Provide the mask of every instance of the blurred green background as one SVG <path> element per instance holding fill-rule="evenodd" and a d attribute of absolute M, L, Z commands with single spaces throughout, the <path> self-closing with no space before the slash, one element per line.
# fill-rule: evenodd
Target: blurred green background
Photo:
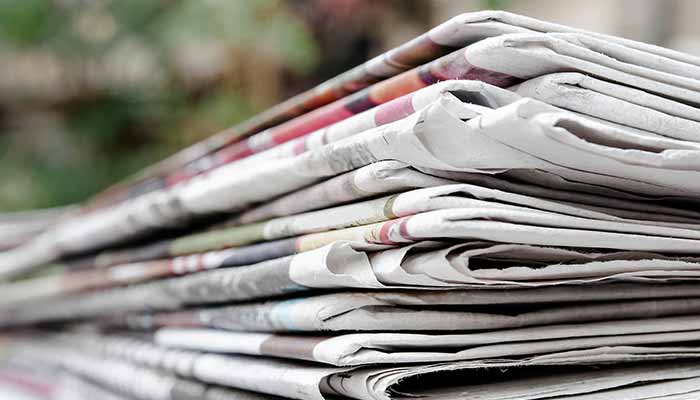
<path fill-rule="evenodd" d="M 11 210 L 52 206 L 78 201 L 137 170 L 244 118 L 277 100 L 284 75 L 305 76 L 319 64 L 319 48 L 305 22 L 285 3 L 277 1 L 174 1 L 152 0 L 102 1 L 0 0 L 0 62 L 2 66 L 0 120 L 2 131 L 0 138 L 0 209 Z"/>
<path fill-rule="evenodd" d="M 506 8 L 545 19 L 655 42 L 668 42 L 668 35 L 659 16 L 669 8 L 669 2 L 637 1 L 634 9 L 655 18 L 655 30 L 628 28 L 635 17 L 609 17 L 611 4 L 624 11 L 624 0 L 583 2 L 563 1 L 325 0 L 0 0 L 0 212 L 62 205 L 80 201 L 152 163 L 303 90 L 332 77 L 458 13 L 486 8 Z M 639 18 L 642 29 L 649 22 Z"/>

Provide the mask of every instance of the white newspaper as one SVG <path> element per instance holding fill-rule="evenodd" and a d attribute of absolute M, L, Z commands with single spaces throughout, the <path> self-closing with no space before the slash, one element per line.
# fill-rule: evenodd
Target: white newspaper
<path fill-rule="evenodd" d="M 688 380 L 699 378 L 700 364 L 695 360 L 684 361 L 680 358 L 697 358 L 697 348 L 690 346 L 615 346 L 563 352 L 519 358 L 502 358 L 446 363 L 359 367 L 335 367 L 262 357 L 251 357 L 192 352 L 185 350 L 170 350 L 138 339 L 76 336 L 65 336 L 57 339 L 51 339 L 41 353 L 41 346 L 26 351 L 44 355 L 49 350 L 59 353 L 63 364 L 70 364 L 72 359 L 78 359 L 80 364 L 98 369 L 98 364 L 83 361 L 87 358 L 117 363 L 129 362 L 209 383 L 297 399 L 321 399 L 340 395 L 357 399 L 388 399 L 418 396 L 444 398 L 446 393 L 463 398 L 464 394 L 487 395 L 492 399 L 520 398 L 549 398 L 557 392 L 561 395 L 579 395 L 607 390 L 640 390 L 640 385 L 667 384 L 662 393 L 666 395 L 688 390 Z M 629 364 L 635 362 L 658 360 L 652 364 Z M 669 363 L 660 362 L 670 357 L 679 358 Z M 555 365 L 559 373 L 552 375 L 550 369 Z M 420 384 L 411 384 L 417 376 L 421 377 Z M 611 362 L 623 363 L 615 366 L 604 366 Z M 699 390 L 696 383 L 689 389 Z"/>
<path fill-rule="evenodd" d="M 599 240 L 606 245 L 628 246 L 633 250 L 645 247 L 645 240 L 674 245 L 676 252 L 684 246 L 692 253 L 697 246 L 694 240 L 624 234 L 591 230 L 589 235 L 583 230 L 569 233 L 564 230 L 551 229 L 541 234 L 525 225 L 516 225 L 510 230 L 503 230 L 503 223 L 487 220 L 498 225 L 491 231 L 500 234 L 504 232 L 524 242 L 548 239 L 544 245 L 504 244 L 477 241 L 448 246 L 430 242 L 370 253 L 353 248 L 360 242 L 335 241 L 329 245 L 292 256 L 246 266 L 214 270 L 127 287 L 55 298 L 50 304 L 39 300 L 6 305 L 0 315 L 0 323 L 5 325 L 146 310 L 172 310 L 188 305 L 243 301 L 319 289 L 378 288 L 446 288 L 493 287 L 506 288 L 552 286 L 614 281 L 672 282 L 682 280 L 697 280 L 700 275 L 698 258 L 692 257 L 668 257 L 643 251 L 591 251 L 585 248 L 573 249 L 550 247 L 551 239 L 556 237 L 559 244 L 569 240 L 579 247 L 584 240 Z M 396 235 L 430 236 L 429 229 L 435 229 L 439 236 L 460 238 L 464 235 L 473 235 L 476 225 L 452 218 L 459 215 L 460 209 L 452 209 L 442 215 L 451 218 L 441 219 L 424 212 L 409 218 L 425 217 L 430 226 L 409 225 L 405 229 L 398 225 Z M 380 226 L 370 231 L 379 238 Z M 508 243 L 514 240 L 501 237 Z M 385 230 L 392 238 L 392 230 Z M 629 224 L 636 229 L 641 225 Z"/>
<path fill-rule="evenodd" d="M 686 104 L 622 85 L 609 82 L 579 73 L 554 73 L 529 80 L 512 89 L 522 96 L 537 99 L 549 104 L 587 116 L 637 129 L 642 134 L 653 136 L 663 136 L 696 142 L 700 140 L 698 133 L 700 126 L 700 110 Z"/>
<path fill-rule="evenodd" d="M 416 188 L 427 187 L 456 183 L 456 181 L 424 174 L 408 165 L 397 161 L 379 161 L 308 187 L 299 190 L 252 208 L 242 213 L 226 224 L 232 226 L 256 222 L 275 217 L 287 216 L 313 210 L 325 208 L 362 199 Z"/>
<path fill-rule="evenodd" d="M 0 213 L 0 251 L 4 251 L 25 243 L 43 231 L 50 228 L 62 218 L 69 216 L 76 209 L 71 206 L 20 212 Z"/>
<path fill-rule="evenodd" d="M 485 39 L 468 46 L 465 50 L 465 58 L 471 65 L 487 70 L 523 79 L 530 79 L 551 73 L 566 72 L 578 72 L 639 89 L 665 97 L 697 105 L 700 100 L 699 87 L 700 67 L 662 57 L 655 57 L 646 52 L 609 42 L 586 34 L 570 33 L 532 34 L 531 33 L 503 35 Z"/>
<path fill-rule="evenodd" d="M 50 398 L 42 396 L 41 400 L 109 400 L 128 399 L 151 400 L 181 400 L 190 399 L 213 400 L 281 400 L 276 396 L 217 386 L 207 385 L 192 379 L 186 379 L 164 369 L 159 370 L 142 365 L 137 365 L 125 359 L 101 357 L 94 353 L 78 351 L 61 346 L 44 339 L 31 340 L 11 340 L 11 347 L 5 351 L 4 363 L 9 368 L 11 373 L 17 370 L 13 365 L 29 366 L 32 370 L 25 376 L 10 375 L 15 383 L 25 383 L 27 379 L 36 377 L 36 368 L 53 369 L 47 383 L 36 383 L 58 386 L 50 389 Z M 0 385 L 3 376 L 0 369 Z M 45 389 L 41 395 L 47 395 Z"/>
<path fill-rule="evenodd" d="M 691 65 L 700 66 L 700 59 L 696 56 L 645 43 L 570 27 L 504 11 L 485 10 L 481 11 L 461 14 L 452 18 L 446 23 L 434 28 L 429 31 L 429 37 L 439 44 L 462 46 L 466 43 L 471 43 L 490 37 L 513 33 L 551 32 L 574 33 L 580 33 L 597 38 L 603 41 L 614 43 L 655 55 L 652 59 L 659 60 L 666 58 Z"/>
<path fill-rule="evenodd" d="M 139 330 L 148 330 L 160 327 L 205 327 L 236 331 L 272 332 L 331 331 L 448 331 L 509 328 L 544 324 L 621 319 L 664 317 L 696 313 L 698 293 L 697 284 L 656 285 L 652 284 L 607 284 L 592 286 L 543 287 L 527 289 L 487 290 L 476 289 L 441 291 L 401 291 L 347 292 L 270 301 L 175 311 L 125 315 L 109 322 Z M 415 315 L 420 315 L 422 324 L 415 324 Z"/>
<path fill-rule="evenodd" d="M 286 334 L 251 333 L 208 329 L 187 329 L 167 328 L 156 331 L 154 341 L 161 346 L 213 353 L 240 354 L 286 358 L 313 361 L 339 366 L 369 365 L 380 364 L 450 362 L 469 360 L 514 358 L 603 347 L 626 346 L 653 346 L 696 341 L 700 336 L 700 317 L 683 317 L 579 323 L 564 325 L 549 325 L 531 328 L 502 329 L 476 333 L 444 334 L 374 333 L 352 333 L 333 336 L 297 336 Z"/>
<path fill-rule="evenodd" d="M 662 220 L 666 220 L 667 216 L 674 216 L 667 221 L 689 222 L 696 221 L 700 218 L 700 214 L 697 210 L 700 203 L 700 199 L 689 197 L 654 195 L 645 195 L 623 191 L 613 188 L 569 181 L 551 173 L 540 171 L 513 170 L 491 175 L 484 174 L 437 170 L 425 168 L 420 169 L 426 173 L 447 179 L 513 193 L 521 194 L 542 199 L 549 199 L 595 210 L 601 208 L 614 208 L 619 213 L 624 213 L 632 218 L 649 218 L 654 215 L 658 215 Z"/>

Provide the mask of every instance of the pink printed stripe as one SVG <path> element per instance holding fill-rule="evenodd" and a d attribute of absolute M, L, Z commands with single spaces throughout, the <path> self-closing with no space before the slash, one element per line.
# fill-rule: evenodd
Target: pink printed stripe
<path fill-rule="evenodd" d="M 375 125 L 379 126 L 387 124 L 409 116 L 415 111 L 412 102 L 413 93 L 411 93 L 400 97 L 378 107 L 375 114 Z"/>
<path fill-rule="evenodd" d="M 225 164 L 249 156 L 253 154 L 273 147 L 277 145 L 299 137 L 347 118 L 353 114 L 339 103 L 333 103 L 280 125 L 272 130 L 270 136 L 267 140 L 261 141 L 254 136 L 244 141 L 236 143 L 217 152 L 215 156 L 219 164 Z"/>
<path fill-rule="evenodd" d="M 393 220 L 383 223 L 382 225 L 379 234 L 379 238 L 382 244 L 385 244 L 394 245 L 399 243 L 395 242 L 390 239 L 390 232 L 394 224 L 396 224 L 398 220 Z"/>

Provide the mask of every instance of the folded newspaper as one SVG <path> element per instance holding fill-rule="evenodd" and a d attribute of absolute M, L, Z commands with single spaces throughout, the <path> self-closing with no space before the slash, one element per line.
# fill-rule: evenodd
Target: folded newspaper
<path fill-rule="evenodd" d="M 36 399 L 302 399 L 349 398 L 362 400 L 423 398 L 448 399 L 700 399 L 700 102 L 700 58 L 663 48 L 501 12 L 484 11 L 457 16 L 424 34 L 208 140 L 201 142 L 76 206 L 0 216 L 0 396 Z"/>
<path fill-rule="evenodd" d="M 296 399 L 319 399 L 338 396 L 356 399 L 395 399 L 419 397 L 440 399 L 463 398 L 508 399 L 518 398 L 537 399 L 551 398 L 555 395 L 564 398 L 575 398 L 586 394 L 606 398 L 644 399 L 698 392 L 697 348 L 690 346 L 610 346 L 522 357 L 484 358 L 472 361 L 403 365 L 340 367 L 263 357 L 236 356 L 168 349 L 140 339 L 104 337 L 95 339 L 78 336 L 27 340 L 14 344 L 15 352 L 31 360 L 61 367 L 67 370 L 105 383 L 113 387 L 124 387 L 126 377 L 144 380 L 144 385 L 133 385 L 133 379 L 124 391 L 141 398 L 167 398 L 158 392 L 173 386 L 152 384 L 148 379 L 158 380 L 163 372 L 199 381 Z M 554 377 L 548 372 L 558 371 Z"/>
<path fill-rule="evenodd" d="M 694 284 L 614 284 L 587 286 L 548 287 L 514 290 L 405 291 L 345 292 L 237 305 L 193 308 L 187 310 L 126 314 L 104 320 L 105 325 L 141 330 L 149 330 L 162 327 L 202 328 L 214 328 L 232 331 L 270 332 L 337 331 L 468 331 L 542 325 L 557 323 L 660 317 L 678 315 L 691 315 L 696 313 L 698 291 Z M 414 324 L 411 316 L 420 316 L 422 324 Z"/>

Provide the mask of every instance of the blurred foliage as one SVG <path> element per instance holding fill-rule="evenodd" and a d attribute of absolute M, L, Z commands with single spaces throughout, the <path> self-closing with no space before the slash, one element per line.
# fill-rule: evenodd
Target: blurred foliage
<path fill-rule="evenodd" d="M 510 3 L 510 0 L 482 0 L 484 10 L 485 9 L 496 10 L 500 10 L 507 9 Z"/>
<path fill-rule="evenodd" d="M 290 3 L 276 0 L 237 1 L 105 0 L 0 0 L 0 58 L 8 64 L 0 70 L 0 168 L 0 210 L 15 210 L 59 205 L 78 201 L 195 141 L 200 140 L 247 117 L 278 100 L 274 83 L 282 74 L 307 75 L 320 63 L 318 47 L 304 20 L 290 10 Z M 251 89 L 250 76 L 257 73 L 256 82 Z M 257 72 L 256 65 L 266 66 Z"/>

